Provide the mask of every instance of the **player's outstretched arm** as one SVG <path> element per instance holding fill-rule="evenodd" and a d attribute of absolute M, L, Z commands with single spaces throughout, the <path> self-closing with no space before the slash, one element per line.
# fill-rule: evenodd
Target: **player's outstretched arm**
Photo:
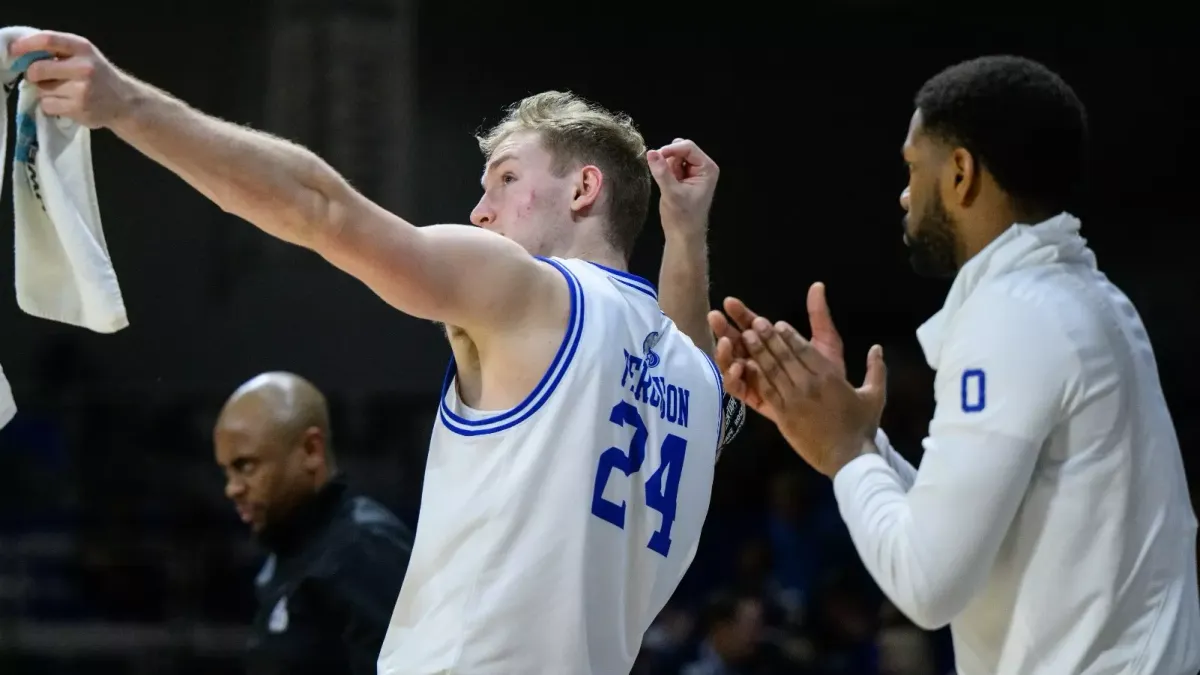
<path fill-rule="evenodd" d="M 13 55 L 43 51 L 54 57 L 32 63 L 25 76 L 38 87 L 44 113 L 64 116 L 93 128 L 107 127 L 139 151 L 177 174 L 223 209 L 245 219 L 278 238 L 313 250 L 365 283 L 388 302 L 409 314 L 466 328 L 489 328 L 496 322 L 521 321 L 524 309 L 537 306 L 542 293 L 566 295 L 556 271 L 537 263 L 515 243 L 477 228 L 462 226 L 415 227 L 365 199 L 322 159 L 296 144 L 201 113 L 168 94 L 117 69 L 87 40 L 69 34 L 41 32 L 12 44 Z M 557 297 L 543 306 L 558 306 Z"/>
<path fill-rule="evenodd" d="M 671 144 L 649 152 L 647 158 L 653 176 L 660 189 L 659 211 L 664 232 L 665 244 L 659 278 L 659 303 L 665 314 L 700 348 L 712 357 L 715 351 L 715 341 L 706 321 L 709 308 L 709 288 L 707 234 L 709 213 L 719 174 L 719 166 L 692 141 L 677 138 Z"/>

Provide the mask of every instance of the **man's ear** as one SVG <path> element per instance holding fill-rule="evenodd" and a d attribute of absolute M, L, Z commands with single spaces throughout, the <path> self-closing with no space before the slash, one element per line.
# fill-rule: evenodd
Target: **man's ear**
<path fill-rule="evenodd" d="M 578 213 L 588 210 L 598 203 L 604 181 L 603 175 L 600 169 L 593 165 L 586 165 L 577 171 L 575 175 L 573 197 L 571 203 L 572 211 Z"/>

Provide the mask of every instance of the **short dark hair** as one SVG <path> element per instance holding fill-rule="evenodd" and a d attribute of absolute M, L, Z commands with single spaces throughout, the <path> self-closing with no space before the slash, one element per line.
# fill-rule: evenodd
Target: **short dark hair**
<path fill-rule="evenodd" d="M 1012 199 L 1019 213 L 1046 217 L 1070 208 L 1082 189 L 1085 175 L 1088 129 L 1086 109 L 1073 90 L 1062 78 L 1038 62 L 1022 57 L 1002 55 L 981 57 L 949 67 L 925 82 L 915 97 L 916 108 L 920 111 L 925 132 L 940 140 L 965 148 Z"/>
<path fill-rule="evenodd" d="M 582 163 L 595 164 L 604 174 L 608 204 L 608 241 L 628 258 L 647 218 L 651 194 L 651 181 L 644 140 L 628 115 L 613 112 L 569 92 L 547 91 L 526 98 L 511 105 L 504 120 L 476 138 L 482 151 L 489 160 L 500 143 L 514 132 L 534 131 L 554 158 L 553 170 L 561 176 Z"/>

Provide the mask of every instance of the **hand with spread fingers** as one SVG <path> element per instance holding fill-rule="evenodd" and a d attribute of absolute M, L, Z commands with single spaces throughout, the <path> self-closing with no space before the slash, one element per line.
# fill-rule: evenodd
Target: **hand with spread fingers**
<path fill-rule="evenodd" d="M 773 323 L 749 310 L 739 299 L 729 297 L 724 304 L 728 319 L 719 312 L 709 313 L 710 326 L 718 337 L 717 360 L 728 392 L 775 423 L 786 440 L 801 457 L 821 473 L 832 477 L 846 464 L 863 453 L 876 432 L 886 400 L 886 370 L 881 347 L 873 346 L 868 354 L 866 379 L 861 387 L 855 388 L 846 381 L 841 341 L 829 313 L 822 284 L 817 283 L 808 292 L 808 310 L 814 338 L 808 340 L 786 322 Z"/>
<path fill-rule="evenodd" d="M 775 419 L 770 411 L 769 403 L 760 397 L 756 384 L 755 371 L 747 371 L 747 353 L 742 340 L 742 330 L 749 330 L 753 321 L 758 315 L 748 309 L 745 304 L 735 298 L 726 298 L 724 307 L 730 318 L 715 310 L 708 313 L 709 326 L 718 340 L 716 360 L 722 371 L 726 391 L 770 419 Z M 833 323 L 825 297 L 825 289 L 823 283 L 817 282 L 809 290 L 807 304 L 810 322 L 813 332 L 811 344 L 845 375 L 842 340 Z"/>

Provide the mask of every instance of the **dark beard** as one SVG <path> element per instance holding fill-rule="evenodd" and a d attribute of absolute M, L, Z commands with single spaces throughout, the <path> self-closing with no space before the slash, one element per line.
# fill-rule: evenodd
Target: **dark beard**
<path fill-rule="evenodd" d="M 952 219 L 938 198 L 926 212 L 917 216 L 915 234 L 910 235 L 907 221 L 913 215 L 905 216 L 905 242 L 910 250 L 910 264 L 918 275 L 933 278 L 952 278 L 957 274 L 958 266 L 955 254 L 957 239 Z"/>

